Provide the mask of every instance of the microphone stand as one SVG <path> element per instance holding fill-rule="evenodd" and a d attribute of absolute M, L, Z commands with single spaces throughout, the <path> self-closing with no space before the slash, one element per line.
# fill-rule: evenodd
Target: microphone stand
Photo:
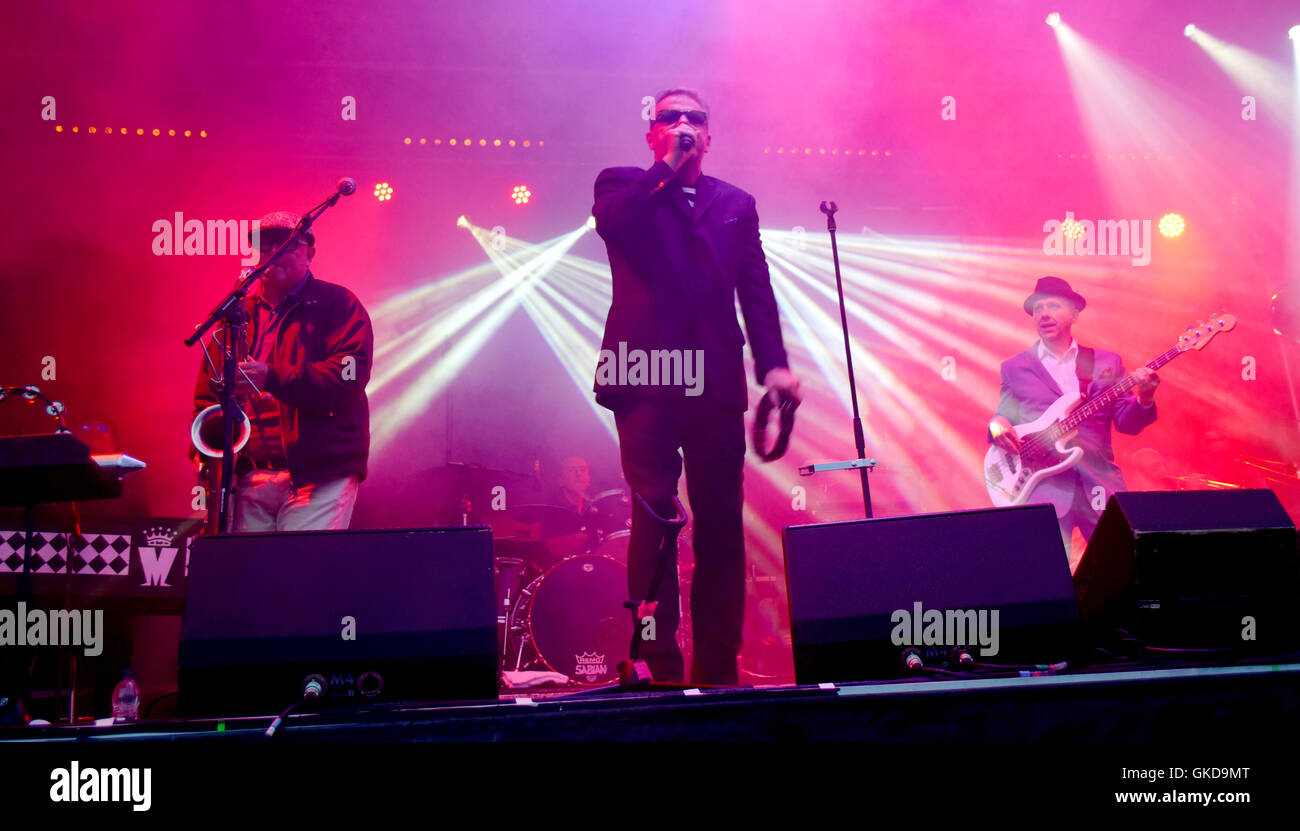
<path fill-rule="evenodd" d="M 218 533 L 226 533 L 229 526 L 229 498 L 233 483 L 233 455 L 235 414 L 239 411 L 235 394 L 235 380 L 238 370 L 235 336 L 237 328 L 247 324 L 248 318 L 244 300 L 251 285 L 262 277 L 264 273 L 295 245 L 297 241 L 325 211 L 334 206 L 344 193 L 340 190 L 308 211 L 301 219 L 288 238 L 255 269 L 251 271 L 213 308 L 205 319 L 184 342 L 185 347 L 192 347 L 218 323 L 224 323 L 223 364 L 223 379 L 216 388 L 223 415 L 223 436 Z"/>
<path fill-rule="evenodd" d="M 822 201 L 819 209 L 827 215 L 827 228 L 830 235 L 840 311 L 853 416 L 853 425 L 857 454 L 857 458 L 852 460 L 808 465 L 799 468 L 799 474 L 806 476 L 819 472 L 832 470 L 859 469 L 865 516 L 869 520 L 873 516 L 868 475 L 877 464 L 877 460 L 866 458 L 864 433 L 860 416 L 852 358 L 845 303 L 836 237 L 837 226 L 833 215 L 838 209 L 835 202 Z"/>

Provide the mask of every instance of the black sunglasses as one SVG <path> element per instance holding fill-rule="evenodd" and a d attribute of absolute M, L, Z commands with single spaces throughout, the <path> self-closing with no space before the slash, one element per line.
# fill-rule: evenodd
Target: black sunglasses
<path fill-rule="evenodd" d="M 680 110 L 668 109 L 657 112 L 654 119 L 656 123 L 668 125 L 676 124 L 683 115 L 693 126 L 705 126 L 708 121 L 708 112 L 700 110 Z"/>

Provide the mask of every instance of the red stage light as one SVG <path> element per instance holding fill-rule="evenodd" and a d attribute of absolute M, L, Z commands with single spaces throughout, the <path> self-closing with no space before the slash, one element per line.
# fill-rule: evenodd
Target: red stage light
<path fill-rule="evenodd" d="M 527 204 L 532 194 L 526 185 L 514 186 L 511 197 L 517 205 Z"/>
<path fill-rule="evenodd" d="M 386 182 L 381 182 L 375 186 L 374 194 L 378 201 L 382 202 L 391 200 L 393 192 L 393 188 Z"/>

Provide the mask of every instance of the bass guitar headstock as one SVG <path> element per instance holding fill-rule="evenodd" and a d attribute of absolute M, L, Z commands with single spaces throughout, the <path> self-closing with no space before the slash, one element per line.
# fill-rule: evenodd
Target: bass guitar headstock
<path fill-rule="evenodd" d="M 1195 324 L 1187 327 L 1186 331 L 1179 336 L 1178 347 L 1180 351 L 1201 350 L 1220 332 L 1230 330 L 1236 326 L 1236 320 L 1233 315 L 1221 312 Z"/>

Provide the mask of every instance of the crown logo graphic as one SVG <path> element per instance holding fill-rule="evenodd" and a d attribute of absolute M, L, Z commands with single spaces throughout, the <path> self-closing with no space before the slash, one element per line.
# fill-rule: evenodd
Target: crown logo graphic
<path fill-rule="evenodd" d="M 161 527 L 149 528 L 144 532 L 146 541 L 149 546 L 161 548 L 170 546 L 172 542 L 177 535 L 173 529 Z"/>
<path fill-rule="evenodd" d="M 605 662 L 605 655 L 593 652 L 585 652 L 575 657 L 578 664 L 600 664 Z"/>

